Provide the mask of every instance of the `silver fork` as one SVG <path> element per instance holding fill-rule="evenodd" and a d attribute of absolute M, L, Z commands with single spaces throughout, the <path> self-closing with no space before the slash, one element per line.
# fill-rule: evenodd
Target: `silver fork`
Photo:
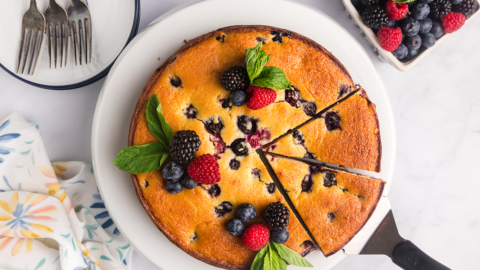
<path fill-rule="evenodd" d="M 55 0 L 49 0 L 49 4 L 45 12 L 46 23 L 48 44 L 49 64 L 50 69 L 52 66 L 52 53 L 54 58 L 54 67 L 57 68 L 57 54 L 59 48 L 60 51 L 60 67 L 62 67 L 63 55 L 65 55 L 64 65 L 65 67 L 67 63 L 68 53 L 68 47 L 69 25 L 66 12 L 64 8 L 59 5 Z M 58 41 L 60 41 L 60 46 L 58 47 Z"/>
<path fill-rule="evenodd" d="M 35 70 L 40 51 L 43 41 L 43 33 L 45 29 L 45 18 L 41 12 L 39 11 L 35 0 L 30 0 L 30 6 L 28 10 L 24 13 L 22 21 L 22 28 L 20 46 L 17 64 L 16 73 L 18 73 L 21 66 L 23 66 L 21 69 L 21 74 L 23 74 L 27 63 L 27 59 L 29 55 L 29 51 L 31 48 L 30 57 L 30 61 L 28 69 L 27 74 L 33 75 Z M 31 40 L 33 35 L 33 41 Z M 31 68 L 33 63 L 33 69 Z M 25 40 L 25 35 L 26 37 L 26 43 Z"/>
<path fill-rule="evenodd" d="M 74 55 L 75 65 L 77 65 L 77 59 L 79 60 L 79 64 L 82 65 L 82 55 L 85 55 L 85 63 L 87 64 L 91 62 L 92 50 L 92 25 L 90 13 L 88 8 L 86 4 L 81 0 L 72 0 L 67 8 L 67 12 L 70 26 L 71 36 L 72 50 L 74 50 Z"/>

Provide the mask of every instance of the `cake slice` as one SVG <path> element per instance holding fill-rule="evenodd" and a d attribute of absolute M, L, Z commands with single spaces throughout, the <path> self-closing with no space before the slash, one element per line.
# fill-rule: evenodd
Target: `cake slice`
<path fill-rule="evenodd" d="M 279 181 L 288 195 L 289 199 L 325 256 L 334 254 L 347 244 L 366 223 L 375 209 L 384 189 L 384 181 L 316 165 L 311 165 L 291 159 L 266 155 L 269 162 Z"/>
<path fill-rule="evenodd" d="M 266 151 L 290 157 L 309 158 L 313 158 L 321 161 L 354 168 L 372 171 L 379 172 L 381 168 L 381 141 L 378 121 L 375 106 L 369 99 L 366 93 L 363 89 L 359 89 L 356 93 L 316 118 L 278 140 L 277 142 L 263 149 Z"/>

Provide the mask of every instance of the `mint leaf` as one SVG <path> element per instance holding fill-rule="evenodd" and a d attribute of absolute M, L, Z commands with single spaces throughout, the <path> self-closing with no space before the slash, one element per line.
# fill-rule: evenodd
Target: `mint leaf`
<path fill-rule="evenodd" d="M 270 59 L 271 55 L 266 55 L 266 52 L 261 50 L 263 42 L 260 42 L 259 44 L 252 49 L 250 48 L 246 49 L 246 66 L 247 72 L 249 76 L 250 83 L 252 83 L 254 79 L 258 77 L 261 73 L 265 65 Z"/>
<path fill-rule="evenodd" d="M 268 245 L 267 245 L 258 252 L 253 262 L 252 263 L 250 270 L 262 270 L 263 268 L 264 262 L 264 258 L 268 250 Z"/>
<path fill-rule="evenodd" d="M 417 1 L 415 0 L 393 0 L 394 2 L 401 3 L 407 3 Z"/>
<path fill-rule="evenodd" d="M 269 242 L 268 247 L 268 252 L 266 255 L 264 259 L 264 270 L 279 270 L 281 266 L 280 263 L 281 260 L 278 254 Z M 285 268 L 286 270 L 286 266 L 285 264 Z"/>
<path fill-rule="evenodd" d="M 162 113 L 162 108 L 160 102 L 157 108 L 157 113 L 160 120 L 163 131 L 166 137 L 167 137 L 168 147 L 169 149 L 172 145 L 174 133 L 172 128 L 166 121 Z"/>
<path fill-rule="evenodd" d="M 289 264 L 301 267 L 313 267 L 307 260 L 292 250 L 285 246 L 284 245 L 271 242 L 281 258 L 288 262 Z"/>
<path fill-rule="evenodd" d="M 128 172 L 132 174 L 141 174 L 155 171 L 159 169 L 167 157 L 169 153 L 161 143 L 155 142 L 150 144 L 131 146 L 123 149 L 117 156 L 113 162 L 119 169 Z"/>
<path fill-rule="evenodd" d="M 267 66 L 269 67 L 264 67 L 259 77 L 256 78 L 251 84 L 256 86 L 263 87 L 280 90 L 289 89 L 293 89 L 290 84 L 284 72 L 280 69 L 276 67 L 272 66 Z"/>
<path fill-rule="evenodd" d="M 159 102 L 158 97 L 155 93 L 149 100 L 147 104 L 146 113 L 147 122 L 150 133 L 157 137 L 164 146 L 168 149 L 171 145 L 172 140 L 173 136 L 173 130 L 169 124 L 165 120 L 161 112 L 161 105 Z"/>

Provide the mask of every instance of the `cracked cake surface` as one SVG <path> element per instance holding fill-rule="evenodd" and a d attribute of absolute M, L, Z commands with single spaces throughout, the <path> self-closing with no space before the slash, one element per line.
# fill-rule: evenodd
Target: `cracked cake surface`
<path fill-rule="evenodd" d="M 286 191 L 292 203 L 325 256 L 331 255 L 338 251 L 351 240 L 367 221 L 373 212 L 383 192 L 385 182 L 381 180 L 337 170 L 327 167 L 307 164 L 299 161 L 280 157 L 269 158 L 270 164 L 282 186 Z"/>
<path fill-rule="evenodd" d="M 364 89 L 359 89 L 357 92 L 343 101 L 322 114 L 317 118 L 289 134 L 280 139 L 275 143 L 273 148 L 267 148 L 266 151 L 278 154 L 285 156 L 303 158 L 313 158 L 321 161 L 354 168 L 379 172 L 381 168 L 381 142 L 379 126 L 375 105 L 369 99 Z"/>
<path fill-rule="evenodd" d="M 159 140 L 149 132 L 145 112 L 147 101 L 156 93 L 161 104 L 163 115 L 175 132 L 182 130 L 194 130 L 202 142 L 196 155 L 214 154 L 220 166 L 221 181 L 211 186 L 201 185 L 191 190 L 185 190 L 175 195 L 167 192 L 160 170 L 145 174 L 131 175 L 138 197 L 152 220 L 171 242 L 199 260 L 220 267 L 232 269 L 247 269 L 257 253 L 243 245 L 240 237 L 230 235 L 226 229 L 226 222 L 233 217 L 236 207 L 242 203 L 251 203 L 261 213 L 271 202 L 285 201 L 255 150 L 301 124 L 323 109 L 345 96 L 355 88 L 353 82 L 343 65 L 330 53 L 312 40 L 290 31 L 266 26 L 232 26 L 212 32 L 191 40 L 156 70 L 143 90 L 132 118 L 129 137 L 129 145 L 142 145 Z M 263 50 L 272 56 L 268 64 L 282 69 L 295 90 L 278 90 L 276 102 L 259 110 L 251 110 L 247 106 L 235 107 L 229 103 L 230 93 L 221 86 L 221 74 L 230 67 L 242 65 L 245 57 L 245 49 L 255 47 L 259 42 L 263 42 Z M 307 254 L 316 247 L 294 214 L 289 219 L 290 238 L 284 245 L 302 255 Z M 252 222 L 265 222 L 260 214 Z"/>

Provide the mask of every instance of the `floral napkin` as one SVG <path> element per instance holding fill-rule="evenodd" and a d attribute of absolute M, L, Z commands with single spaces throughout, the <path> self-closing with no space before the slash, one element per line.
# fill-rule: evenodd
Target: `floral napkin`
<path fill-rule="evenodd" d="M 92 166 L 81 162 L 50 162 L 43 144 L 38 125 L 29 123 L 18 113 L 14 113 L 0 121 L 0 269 L 20 269 L 24 270 L 51 269 L 77 270 L 90 269 L 130 269 L 132 249 L 127 241 L 122 236 L 112 220 L 98 191 L 93 172 Z"/>

